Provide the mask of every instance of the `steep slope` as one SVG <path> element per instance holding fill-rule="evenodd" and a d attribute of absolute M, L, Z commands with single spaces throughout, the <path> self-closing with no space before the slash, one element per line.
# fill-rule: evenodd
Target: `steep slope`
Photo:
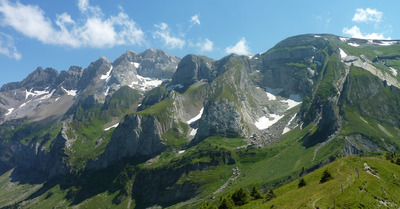
<path fill-rule="evenodd" d="M 185 208 L 198 208 L 204 200 L 222 197 L 233 189 L 257 184 L 263 189 L 276 188 L 343 156 L 382 151 L 398 152 L 400 147 L 399 134 L 399 87 L 397 74 L 400 45 L 397 41 L 370 41 L 344 38 L 332 35 L 320 35 L 308 34 L 285 39 L 268 51 L 251 57 L 232 54 L 219 60 L 214 60 L 203 56 L 187 55 L 182 60 L 158 50 L 151 49 L 139 54 L 129 51 L 112 63 L 103 57 L 93 63 L 86 69 L 72 68 L 68 71 L 53 75 L 51 70 L 34 72 L 31 77 L 44 72 L 49 79 L 6 85 L 0 93 L 0 110 L 4 122 L 1 126 L 0 161 L 4 181 L 18 182 L 18 169 L 5 172 L 17 166 L 27 171 L 38 170 L 39 174 L 46 174 L 43 181 L 34 181 L 21 177 L 32 184 L 16 202 L 14 206 L 33 208 L 47 207 L 57 201 L 60 207 L 96 206 L 99 199 L 104 199 L 103 204 L 112 207 L 132 207 L 143 208 L 154 206 Z M 58 111 L 58 115 L 44 117 L 37 109 L 30 110 L 38 117 L 20 117 L 16 114 L 21 107 L 14 104 L 42 99 L 49 105 L 40 107 L 46 109 L 62 101 L 61 92 L 69 102 L 64 112 Z M 12 184 L 9 191 L 15 195 L 22 190 L 18 184 Z M 39 85 L 32 89 L 26 89 L 25 85 Z M 0 193 L 0 198 L 9 196 Z"/>
<path fill-rule="evenodd" d="M 300 180 L 293 181 L 293 182 L 278 188 L 273 191 L 274 197 L 268 200 L 254 200 L 238 208 L 329 208 L 356 208 L 360 207 L 365 208 L 398 208 L 400 197 L 398 175 L 400 171 L 400 166 L 380 158 L 370 157 L 345 157 L 329 164 L 307 175 L 301 177 L 305 182 L 300 188 L 299 184 Z M 331 174 L 332 179 L 325 182 L 320 182 L 325 171 Z M 215 205 L 220 204 L 218 200 L 210 204 Z"/>

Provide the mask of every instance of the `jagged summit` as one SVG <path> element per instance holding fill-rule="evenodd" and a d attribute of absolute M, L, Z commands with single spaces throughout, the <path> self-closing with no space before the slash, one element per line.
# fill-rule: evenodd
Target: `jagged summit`
<path fill-rule="evenodd" d="M 203 200 L 218 201 L 229 189 L 242 187 L 249 188 L 256 181 L 266 191 L 277 185 L 290 181 L 340 157 L 385 151 L 392 155 L 400 150 L 399 130 L 400 122 L 400 79 L 398 75 L 400 46 L 399 41 L 351 39 L 328 34 L 307 34 L 287 38 L 265 52 L 250 56 L 229 55 L 219 60 L 190 54 L 181 59 L 160 50 L 150 49 L 140 53 L 128 50 L 113 62 L 101 57 L 84 69 L 76 66 L 60 73 L 53 69 L 38 69 L 22 81 L 4 85 L 0 93 L 0 165 L 4 170 L 15 168 L 44 176 L 46 180 L 54 179 L 55 187 L 29 190 L 24 202 L 16 203 L 15 207 L 44 207 L 51 201 L 60 203 L 59 207 L 82 206 L 95 203 L 100 197 L 107 203 L 124 207 L 134 202 L 139 209 L 153 206 L 198 208 Z M 0 203 L 4 194 L 0 193 Z"/>

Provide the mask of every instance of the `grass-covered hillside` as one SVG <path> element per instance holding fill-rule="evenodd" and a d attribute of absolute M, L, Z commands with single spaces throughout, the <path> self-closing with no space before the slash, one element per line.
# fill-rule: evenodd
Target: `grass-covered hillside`
<path fill-rule="evenodd" d="M 247 187 L 243 188 L 248 195 L 242 195 L 242 200 L 246 200 L 242 206 L 240 201 L 229 200 L 234 208 L 399 208 L 400 204 L 400 165 L 390 161 L 381 157 L 346 157 L 335 161 L 307 175 L 299 177 L 299 179 L 272 191 L 266 191 L 258 199 L 252 195 L 253 187 Z M 208 202 L 204 203 L 203 208 L 210 208 L 223 205 L 222 200 L 231 198 L 239 190 L 232 190 L 230 194 L 218 200 Z"/>

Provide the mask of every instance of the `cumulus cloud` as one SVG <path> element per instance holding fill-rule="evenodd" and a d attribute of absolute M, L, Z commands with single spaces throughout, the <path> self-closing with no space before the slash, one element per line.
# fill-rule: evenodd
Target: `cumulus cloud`
<path fill-rule="evenodd" d="M 177 37 L 172 36 L 170 33 L 170 31 L 168 25 L 165 23 L 159 23 L 161 24 L 156 24 L 153 26 L 157 28 L 157 29 L 153 34 L 153 38 L 159 38 L 163 41 L 165 46 L 174 49 L 174 48 L 178 48 L 182 49 L 185 44 L 185 41 Z"/>
<path fill-rule="evenodd" d="M 199 26 L 200 24 L 200 22 L 199 15 L 195 14 L 197 15 L 192 16 L 190 22 L 194 25 L 198 24 Z"/>
<path fill-rule="evenodd" d="M 206 38 L 204 41 L 200 42 L 199 41 L 196 45 L 200 50 L 202 52 L 208 52 L 212 51 L 214 46 L 213 42 Z"/>
<path fill-rule="evenodd" d="M 227 47 L 225 50 L 226 53 L 234 53 L 240 55 L 251 55 L 250 50 L 250 48 L 248 47 L 246 39 L 243 37 L 240 41 L 235 44 L 237 45 Z"/>
<path fill-rule="evenodd" d="M 19 60 L 23 57 L 22 56 L 18 51 L 14 45 L 12 37 L 6 34 L 0 32 L 0 54 L 6 55 L 7 57 Z"/>
<path fill-rule="evenodd" d="M 368 9 L 366 9 L 358 8 L 352 19 L 352 21 L 357 22 L 363 22 L 367 23 L 370 22 L 374 22 L 378 23 L 381 22 L 381 21 L 383 14 L 382 12 L 375 9 L 366 8 Z"/>
<path fill-rule="evenodd" d="M 348 27 L 343 28 L 343 33 L 350 36 L 354 38 L 367 39 L 374 39 L 389 40 L 392 38 L 390 37 L 384 37 L 383 33 L 374 33 L 364 34 L 361 32 L 359 27 L 355 26 L 351 27 L 353 28 L 346 28 Z"/>
<path fill-rule="evenodd" d="M 104 17 L 100 8 L 95 6 L 91 6 L 88 0 L 78 0 L 78 9 L 86 16 L 85 20 L 79 23 L 75 22 L 68 13 L 58 14 L 54 25 L 52 21 L 46 17 L 43 10 L 37 6 L 27 5 L 18 2 L 14 3 L 7 0 L 0 0 L 1 25 L 8 26 L 28 37 L 36 39 L 43 43 L 48 44 L 68 46 L 76 48 L 81 47 L 93 47 L 97 48 L 110 47 L 117 45 L 131 44 L 132 45 L 144 43 L 144 33 L 131 18 L 122 11 L 116 16 Z"/>

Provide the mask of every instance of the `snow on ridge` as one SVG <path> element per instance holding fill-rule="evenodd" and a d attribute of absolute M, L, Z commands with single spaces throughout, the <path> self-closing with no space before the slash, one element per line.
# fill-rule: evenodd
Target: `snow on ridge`
<path fill-rule="evenodd" d="M 360 45 L 356 43 L 348 43 L 348 45 L 355 47 L 359 47 Z"/>
<path fill-rule="evenodd" d="M 314 35 L 315 38 L 320 38 L 322 36 L 318 35 Z"/>
<path fill-rule="evenodd" d="M 200 119 L 203 113 L 204 109 L 204 106 L 200 111 L 198 115 L 197 115 L 191 119 L 187 121 L 187 124 L 190 124 Z"/>
<path fill-rule="evenodd" d="M 341 59 L 343 59 L 347 57 L 347 54 L 340 48 L 339 47 Z"/>
<path fill-rule="evenodd" d="M 106 80 L 108 83 L 108 81 L 110 77 L 111 71 L 113 70 L 113 66 L 111 66 L 109 71 L 104 75 L 101 75 L 100 79 L 102 80 Z"/>
<path fill-rule="evenodd" d="M 339 37 L 342 42 L 347 42 L 349 39 L 350 38 Z"/>
<path fill-rule="evenodd" d="M 10 115 L 14 110 L 14 108 L 10 108 L 9 110 L 8 108 L 8 112 L 4 115 L 6 116 Z"/>
<path fill-rule="evenodd" d="M 391 72 L 394 76 L 397 76 L 398 73 L 397 70 L 391 67 L 389 67 L 389 68 Z"/>
<path fill-rule="evenodd" d="M 269 117 L 270 117 L 273 119 L 269 119 L 268 117 L 264 116 L 260 117 L 256 122 L 255 125 L 259 130 L 263 130 L 268 128 L 277 122 L 282 118 L 285 116 L 283 115 L 270 114 Z"/>
<path fill-rule="evenodd" d="M 118 123 L 116 124 L 104 129 L 104 131 L 107 131 L 113 128 L 115 128 L 120 124 Z"/>
<path fill-rule="evenodd" d="M 377 44 L 379 45 L 384 46 L 389 46 L 395 44 L 397 44 L 397 41 L 380 41 L 382 42 Z"/>

